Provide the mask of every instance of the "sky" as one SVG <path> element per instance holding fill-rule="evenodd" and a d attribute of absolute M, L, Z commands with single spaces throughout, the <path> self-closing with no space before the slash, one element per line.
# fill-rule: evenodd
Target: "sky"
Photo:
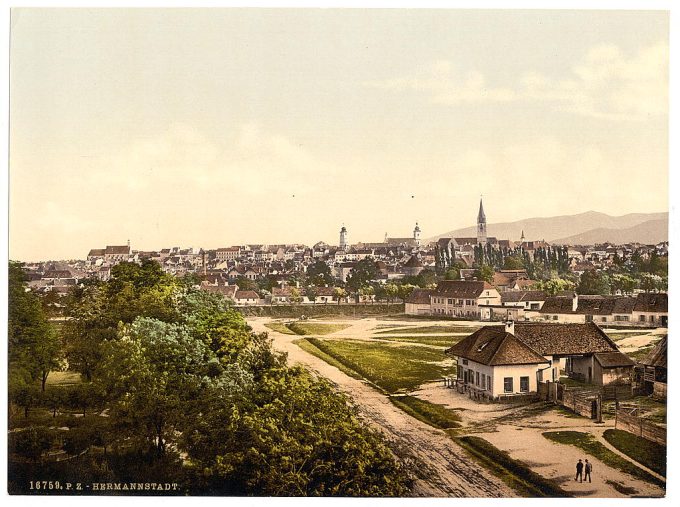
<path fill-rule="evenodd" d="M 12 9 L 10 49 L 10 258 L 24 261 L 86 257 L 88 250 L 130 241 L 133 249 L 148 250 L 173 246 L 213 248 L 248 243 L 337 243 L 339 228 L 346 225 L 350 241 L 381 241 L 384 235 L 409 237 L 417 220 L 424 238 L 475 223 L 481 194 L 489 223 L 597 210 L 611 215 L 668 211 L 668 14 L 662 11 L 585 11 L 249 9 L 196 10 L 190 9 L 23 9 Z"/>

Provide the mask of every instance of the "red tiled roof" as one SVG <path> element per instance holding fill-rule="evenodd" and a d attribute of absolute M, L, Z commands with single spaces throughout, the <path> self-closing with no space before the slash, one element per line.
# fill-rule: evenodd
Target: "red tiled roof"
<path fill-rule="evenodd" d="M 430 304 L 430 297 L 433 291 L 429 289 L 414 289 L 408 297 L 405 302 L 413 304 Z"/>

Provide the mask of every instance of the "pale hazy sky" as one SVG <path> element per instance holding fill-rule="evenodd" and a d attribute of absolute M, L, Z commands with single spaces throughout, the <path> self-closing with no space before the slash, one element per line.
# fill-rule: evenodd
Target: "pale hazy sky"
<path fill-rule="evenodd" d="M 483 194 L 489 223 L 596 210 L 614 215 L 668 210 L 668 15 L 663 12 L 619 11 L 306 10 L 20 10 L 12 11 L 10 86 L 10 258 L 27 260 L 85 257 L 89 249 L 130 241 L 134 249 L 150 249 L 174 246 L 218 247 L 244 243 L 337 242 L 341 224 L 347 225 L 351 242 L 410 235 L 417 219 L 426 237 L 475 223 L 479 194 Z"/>

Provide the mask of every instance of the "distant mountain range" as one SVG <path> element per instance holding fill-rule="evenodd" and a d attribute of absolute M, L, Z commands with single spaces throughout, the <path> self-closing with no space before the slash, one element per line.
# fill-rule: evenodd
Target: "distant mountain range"
<path fill-rule="evenodd" d="M 519 241 L 523 230 L 526 240 L 543 240 L 553 243 L 570 245 L 579 244 L 592 244 L 608 242 L 621 243 L 637 242 L 651 244 L 668 240 L 668 213 L 635 213 L 616 217 L 593 211 L 589 211 L 581 214 L 551 217 L 531 218 L 513 222 L 487 224 L 487 235 L 502 239 L 509 239 L 513 241 Z M 431 238 L 430 242 L 442 237 L 476 237 L 476 227 L 474 226 L 443 233 Z"/>

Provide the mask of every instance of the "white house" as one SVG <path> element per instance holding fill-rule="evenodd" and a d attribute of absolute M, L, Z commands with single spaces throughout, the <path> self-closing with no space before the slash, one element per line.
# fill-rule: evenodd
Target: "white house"
<path fill-rule="evenodd" d="M 410 315 L 430 315 L 431 309 L 430 297 L 433 291 L 428 289 L 414 289 L 405 301 L 405 314 Z"/>
<path fill-rule="evenodd" d="M 569 377 L 585 382 L 601 385 L 629 383 L 634 362 L 620 351 L 612 340 L 595 323 L 575 324 L 518 323 L 510 321 L 503 326 L 487 326 L 483 327 L 446 351 L 447 355 L 456 357 L 458 386 L 481 397 L 492 399 L 535 393 L 539 382 L 559 381 L 561 363 L 564 362 Z"/>
<path fill-rule="evenodd" d="M 450 281 L 440 281 L 431 295 L 431 315 L 440 315 L 472 318 L 476 319 L 491 320 L 491 309 L 482 306 L 500 305 L 501 299 L 499 292 L 489 283 L 482 281 L 464 281 L 460 280 Z"/>

